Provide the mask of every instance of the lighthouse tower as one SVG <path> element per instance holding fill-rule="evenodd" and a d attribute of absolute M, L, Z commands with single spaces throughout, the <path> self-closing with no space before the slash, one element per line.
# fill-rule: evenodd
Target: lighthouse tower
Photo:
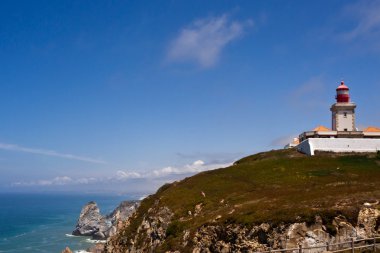
<path fill-rule="evenodd" d="M 349 88 L 345 85 L 343 80 L 336 90 L 337 93 L 336 98 L 336 103 L 332 105 L 331 109 L 332 115 L 332 131 L 356 131 L 355 122 L 355 112 L 356 104 L 350 101 Z"/>

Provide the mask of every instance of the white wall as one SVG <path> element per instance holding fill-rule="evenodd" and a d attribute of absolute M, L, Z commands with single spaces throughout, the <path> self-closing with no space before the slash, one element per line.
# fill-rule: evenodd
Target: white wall
<path fill-rule="evenodd" d="M 344 129 L 347 129 L 347 131 L 354 131 L 354 122 L 353 115 L 354 115 L 353 111 L 348 110 L 346 111 L 338 111 L 336 114 L 337 120 L 336 118 L 337 126 L 337 131 L 344 131 Z M 344 113 L 346 113 L 346 117 L 345 118 Z"/>
<path fill-rule="evenodd" d="M 311 139 L 307 139 L 303 141 L 297 146 L 297 149 L 298 151 L 308 155 L 314 155 L 314 150 L 311 142 L 309 140 Z"/>
<path fill-rule="evenodd" d="M 314 151 L 319 151 L 342 152 L 377 152 L 380 148 L 380 139 L 369 139 L 347 138 L 311 138 L 304 141 L 298 145 L 297 149 L 301 152 L 310 155 L 314 155 Z"/>

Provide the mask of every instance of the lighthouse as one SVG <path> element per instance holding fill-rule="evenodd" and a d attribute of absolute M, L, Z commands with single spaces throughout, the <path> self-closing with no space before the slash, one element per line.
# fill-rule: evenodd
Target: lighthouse
<path fill-rule="evenodd" d="M 357 131 L 355 125 L 355 112 L 356 104 L 352 102 L 350 98 L 349 89 L 342 80 L 340 85 L 336 88 L 336 103 L 332 105 L 330 109 L 332 113 L 332 131 L 342 131 L 346 132 Z"/>
<path fill-rule="evenodd" d="M 307 131 L 300 134 L 297 142 L 294 142 L 285 147 L 288 147 L 296 146 L 297 150 L 308 155 L 314 155 L 316 151 L 319 152 L 330 152 L 343 153 L 347 152 L 362 153 L 371 153 L 380 152 L 380 128 L 371 126 L 361 130 L 357 130 L 355 122 L 355 112 L 356 104 L 351 101 L 349 89 L 342 80 L 342 82 L 336 89 L 336 102 L 332 105 L 330 109 L 332 113 L 332 129 L 330 129 L 321 125 L 310 131 Z"/>

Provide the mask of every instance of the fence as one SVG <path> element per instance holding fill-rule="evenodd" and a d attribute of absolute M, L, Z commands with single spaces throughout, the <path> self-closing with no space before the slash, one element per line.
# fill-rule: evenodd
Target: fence
<path fill-rule="evenodd" d="M 297 253 L 322 252 L 326 251 L 333 252 L 340 252 L 349 251 L 353 253 L 357 250 L 367 249 L 376 252 L 377 247 L 380 246 L 380 243 L 376 243 L 379 241 L 380 237 L 375 237 L 371 238 L 357 240 L 353 240 L 355 239 L 351 237 L 351 241 L 344 242 L 332 244 L 327 243 L 324 245 L 309 247 L 303 247 L 300 244 L 299 247 L 295 248 L 278 249 L 274 250 L 270 248 L 268 251 L 261 251 L 255 253 L 290 253 L 288 252 Z"/>

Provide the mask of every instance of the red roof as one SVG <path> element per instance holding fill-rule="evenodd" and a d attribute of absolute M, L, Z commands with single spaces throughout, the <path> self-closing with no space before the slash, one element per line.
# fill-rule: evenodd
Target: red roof
<path fill-rule="evenodd" d="M 337 90 L 349 90 L 349 89 L 344 83 L 344 81 L 341 81 L 341 83 L 337 88 Z"/>

